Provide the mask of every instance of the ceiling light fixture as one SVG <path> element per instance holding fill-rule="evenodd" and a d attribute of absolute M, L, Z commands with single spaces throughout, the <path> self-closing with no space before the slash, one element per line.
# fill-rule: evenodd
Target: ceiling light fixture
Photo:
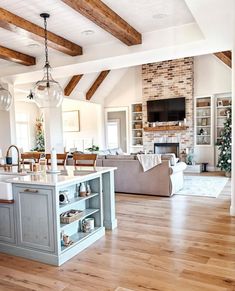
<path fill-rule="evenodd" d="M 31 43 L 27 45 L 29 48 L 40 48 L 41 46 L 39 44 L 35 43 Z"/>
<path fill-rule="evenodd" d="M 10 109 L 12 102 L 12 96 L 8 90 L 2 87 L 1 83 L 0 85 L 0 110 L 4 111 L 8 111 Z"/>
<path fill-rule="evenodd" d="M 33 99 L 40 108 L 50 108 L 59 107 L 61 104 L 63 100 L 63 91 L 59 83 L 52 78 L 51 73 L 51 68 L 49 62 L 48 53 L 48 49 L 47 26 L 47 19 L 51 16 L 47 13 L 43 13 L 39 15 L 44 19 L 45 47 L 45 56 L 44 75 L 43 79 L 37 82 L 36 83 L 34 87 L 30 92 L 29 96 L 28 97 L 29 99 Z"/>
<path fill-rule="evenodd" d="M 81 32 L 83 33 L 82 34 L 87 36 L 92 35 L 95 33 L 94 30 L 85 30 Z"/>
<path fill-rule="evenodd" d="M 154 14 L 152 17 L 152 18 L 157 19 L 163 19 L 169 16 L 167 15 L 169 14 L 163 13 L 157 13 L 159 14 Z"/>

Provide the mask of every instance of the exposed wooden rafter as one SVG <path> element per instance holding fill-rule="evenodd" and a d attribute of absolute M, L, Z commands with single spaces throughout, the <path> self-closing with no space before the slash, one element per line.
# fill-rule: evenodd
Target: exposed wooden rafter
<path fill-rule="evenodd" d="M 218 58 L 224 63 L 231 68 L 232 66 L 232 55 L 231 51 L 224 51 L 222 52 L 214 53 L 214 55 Z"/>
<path fill-rule="evenodd" d="M 105 70 L 107 71 L 102 71 L 97 78 L 93 84 L 88 91 L 86 95 L 86 100 L 90 100 L 97 90 L 101 84 L 107 76 L 109 74 L 110 70 Z"/>
<path fill-rule="evenodd" d="M 35 65 L 36 64 L 36 60 L 35 57 L 30 56 L 14 50 L 1 46 L 0 47 L 0 58 L 3 59 L 10 61 L 27 66 Z"/>
<path fill-rule="evenodd" d="M 129 46 L 140 44 L 142 43 L 142 38 L 141 34 L 137 31 L 116 13 L 100 0 L 61 0 L 75 10 L 105 30 L 110 33 L 124 43 Z"/>
<path fill-rule="evenodd" d="M 26 36 L 38 42 L 44 43 L 44 29 L 41 27 L 28 21 L 23 18 L 16 15 L 0 7 L 0 27 L 16 33 L 21 35 L 25 37 Z M 78 45 L 71 42 L 51 32 L 48 32 L 48 45 L 52 48 L 59 51 L 72 56 L 82 55 L 82 48 Z"/>
<path fill-rule="evenodd" d="M 84 74 L 79 74 L 81 75 L 74 75 L 71 79 L 67 85 L 64 90 L 64 95 L 66 96 L 70 96 L 70 95 L 77 85 L 81 79 L 83 75 Z"/>

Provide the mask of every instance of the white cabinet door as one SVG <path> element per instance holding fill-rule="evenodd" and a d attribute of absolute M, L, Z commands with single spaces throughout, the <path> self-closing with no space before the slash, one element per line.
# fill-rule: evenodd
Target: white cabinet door
<path fill-rule="evenodd" d="M 13 208 L 13 204 L 9 205 L 5 204 L 0 204 L 0 241 L 11 243 L 15 243 L 15 230 L 14 221 Z"/>
<path fill-rule="evenodd" d="M 55 250 L 54 233 L 53 213 L 52 200 L 52 190 L 48 189 L 35 188 L 27 187 L 15 187 L 14 191 L 15 195 L 15 200 L 17 211 L 17 233 L 18 245 L 30 248 L 53 252 Z"/>

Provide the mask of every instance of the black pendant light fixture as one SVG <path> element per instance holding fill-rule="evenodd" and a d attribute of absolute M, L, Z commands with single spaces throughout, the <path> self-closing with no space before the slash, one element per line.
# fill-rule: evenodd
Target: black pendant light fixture
<path fill-rule="evenodd" d="M 51 73 L 51 68 L 49 62 L 48 53 L 48 49 L 47 26 L 47 19 L 51 16 L 47 13 L 43 13 L 39 15 L 44 19 L 45 44 L 45 56 L 44 75 L 43 79 L 37 82 L 36 83 L 34 87 L 30 92 L 29 96 L 28 97 L 29 99 L 33 99 L 40 108 L 53 108 L 58 107 L 62 104 L 63 98 L 63 91 L 59 83 L 52 78 Z"/>

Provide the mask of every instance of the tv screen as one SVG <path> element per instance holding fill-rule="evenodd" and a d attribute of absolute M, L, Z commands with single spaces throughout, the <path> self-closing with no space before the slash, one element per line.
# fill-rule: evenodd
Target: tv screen
<path fill-rule="evenodd" d="M 185 116 L 185 99 L 186 98 L 182 97 L 181 98 L 177 98 L 167 99 L 157 100 L 147 101 L 147 112 L 148 122 L 159 122 L 176 121 L 180 121 L 184 120 Z"/>

